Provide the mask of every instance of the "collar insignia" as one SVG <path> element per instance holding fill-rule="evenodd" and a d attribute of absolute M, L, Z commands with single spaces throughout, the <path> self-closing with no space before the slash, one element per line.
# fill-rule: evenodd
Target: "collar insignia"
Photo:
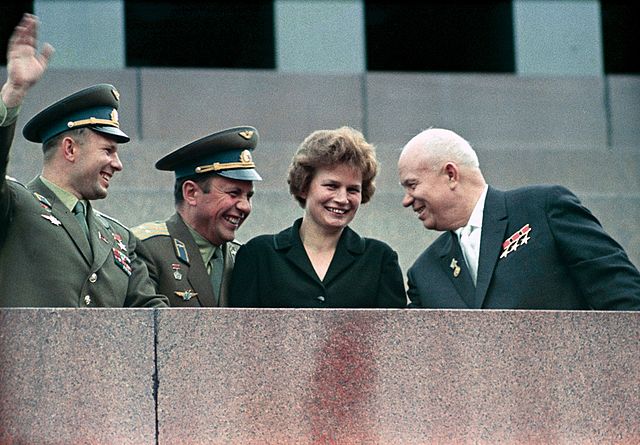
<path fill-rule="evenodd" d="M 52 205 L 48 199 L 42 195 L 36 192 L 33 192 L 34 197 L 39 201 L 42 207 L 49 211 L 52 207 Z"/>
<path fill-rule="evenodd" d="M 183 242 L 177 239 L 174 239 L 174 246 L 177 258 L 184 262 L 184 263 L 189 264 L 189 258 L 186 246 Z"/>

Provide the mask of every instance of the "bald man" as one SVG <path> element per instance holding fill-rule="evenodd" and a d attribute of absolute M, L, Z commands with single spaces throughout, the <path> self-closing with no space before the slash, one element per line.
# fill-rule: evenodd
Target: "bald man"
<path fill-rule="evenodd" d="M 620 245 L 606 233 L 598 221 L 571 191 L 559 185 L 528 186 L 508 191 L 501 191 L 487 185 L 479 166 L 477 155 L 469 143 L 452 130 L 432 128 L 417 135 L 405 145 L 398 161 L 399 178 L 404 190 L 403 206 L 412 208 L 425 228 L 444 232 L 418 258 L 408 271 L 408 285 L 409 307 L 424 308 L 585 310 L 640 310 L 640 274 Z"/>

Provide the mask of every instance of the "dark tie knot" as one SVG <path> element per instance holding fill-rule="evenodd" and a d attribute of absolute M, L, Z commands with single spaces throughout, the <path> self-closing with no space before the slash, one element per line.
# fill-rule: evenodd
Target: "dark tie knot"
<path fill-rule="evenodd" d="M 79 200 L 78 200 L 74 207 L 72 211 L 73 211 L 74 215 L 81 215 L 86 218 L 86 209 L 83 201 Z"/>

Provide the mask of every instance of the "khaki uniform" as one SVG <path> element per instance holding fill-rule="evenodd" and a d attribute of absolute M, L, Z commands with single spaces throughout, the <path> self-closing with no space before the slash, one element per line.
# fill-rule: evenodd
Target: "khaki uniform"
<path fill-rule="evenodd" d="M 0 129 L 0 307 L 167 307 L 167 298 L 156 294 L 144 263 L 135 254 L 137 240 L 124 225 L 88 207 L 89 241 L 74 216 L 49 188 L 37 177 L 26 186 L 5 177 L 7 161 L 16 123 Z"/>
<path fill-rule="evenodd" d="M 133 228 L 132 232 L 141 240 L 138 252 L 147 265 L 150 275 L 156 286 L 156 291 L 168 297 L 172 307 L 209 307 L 228 306 L 228 291 L 236 253 L 241 244 L 234 241 L 223 244 L 224 260 L 224 267 L 220 295 L 215 294 L 205 265 L 197 245 L 183 220 L 176 212 L 172 217 L 162 222 L 149 222 Z"/>

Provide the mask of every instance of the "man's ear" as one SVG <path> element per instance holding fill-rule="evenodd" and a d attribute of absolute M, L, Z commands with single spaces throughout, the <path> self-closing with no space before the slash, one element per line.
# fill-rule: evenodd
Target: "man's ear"
<path fill-rule="evenodd" d="M 452 162 L 448 162 L 444 165 L 443 170 L 447 177 L 450 188 L 454 189 L 459 180 L 459 171 L 458 166 Z"/>
<path fill-rule="evenodd" d="M 74 162 L 77 160 L 79 147 L 76 141 L 71 137 L 68 136 L 63 138 L 60 144 L 62 148 L 61 148 L 64 158 L 70 162 Z"/>
<path fill-rule="evenodd" d="M 182 185 L 182 193 L 184 201 L 189 205 L 196 206 L 197 196 L 201 191 L 201 190 L 197 183 L 191 180 L 186 180 Z"/>

